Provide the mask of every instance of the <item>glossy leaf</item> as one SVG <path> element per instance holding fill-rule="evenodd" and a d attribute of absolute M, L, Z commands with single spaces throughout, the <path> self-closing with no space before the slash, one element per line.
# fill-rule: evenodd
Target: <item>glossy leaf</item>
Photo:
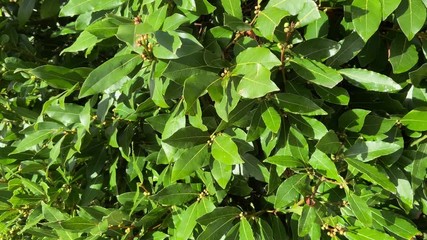
<path fill-rule="evenodd" d="M 409 129 L 415 131 L 426 131 L 427 129 L 427 121 L 426 123 L 427 115 L 427 110 L 425 109 L 414 109 L 406 114 L 401 120 L 402 124 L 406 126 Z"/>
<path fill-rule="evenodd" d="M 332 88 L 343 80 L 342 76 L 335 70 L 321 63 L 314 60 L 300 58 L 296 57 L 291 60 L 291 65 L 295 72 L 303 78 L 317 85 L 323 86 L 328 88 Z"/>
<path fill-rule="evenodd" d="M 382 19 L 381 12 L 381 4 L 379 0 L 354 0 L 351 6 L 351 10 L 353 23 L 356 31 L 362 38 L 366 42 L 377 30 L 380 24 Z"/>
<path fill-rule="evenodd" d="M 318 219 L 316 208 L 312 206 L 306 205 L 302 208 L 302 212 L 298 222 L 298 236 L 302 237 L 308 235 L 313 225 Z"/>
<path fill-rule="evenodd" d="M 345 161 L 350 165 L 360 172 L 367 175 L 371 180 L 374 183 L 378 184 L 384 188 L 385 189 L 393 193 L 394 193 L 396 189 L 394 185 L 388 178 L 385 174 L 381 172 L 375 167 L 369 164 L 361 162 L 362 161 L 352 159 L 350 158 L 346 158 Z"/>
<path fill-rule="evenodd" d="M 10 154 L 14 154 L 22 152 L 28 150 L 37 145 L 42 143 L 53 135 L 53 131 L 48 129 L 44 130 L 42 130 L 34 132 L 30 134 L 23 139 Z"/>
<path fill-rule="evenodd" d="M 420 232 L 418 230 L 413 223 L 406 219 L 392 212 L 385 210 L 372 209 L 373 222 L 383 227 L 392 233 L 402 238 L 409 239 L 413 237 Z"/>
<path fill-rule="evenodd" d="M 399 5 L 401 1 L 402 0 L 380 0 L 381 5 L 382 19 L 383 20 L 385 20 Z"/>
<path fill-rule="evenodd" d="M 255 240 L 253 231 L 251 226 L 246 218 L 241 218 L 240 222 L 239 233 L 239 239 L 244 240 Z"/>
<path fill-rule="evenodd" d="M 283 208 L 288 206 L 295 202 L 299 197 L 299 195 L 304 186 L 306 186 L 306 182 L 307 176 L 303 174 L 297 174 L 292 176 L 287 179 L 281 184 L 277 190 L 276 197 L 275 195 L 274 207 L 277 209 Z"/>
<path fill-rule="evenodd" d="M 215 160 L 222 162 L 223 164 L 230 165 L 238 164 L 243 162 L 239 154 L 237 145 L 234 142 L 230 136 L 223 134 L 218 136 L 214 139 L 211 149 L 212 155 L 213 156 Z"/>
<path fill-rule="evenodd" d="M 368 205 L 365 200 L 355 194 L 350 192 L 347 196 L 350 206 L 350 207 L 355 215 L 366 227 L 370 227 L 371 226 L 373 221 L 372 218 L 372 213 Z"/>
<path fill-rule="evenodd" d="M 345 153 L 345 157 L 356 159 L 365 162 L 371 161 L 379 157 L 388 155 L 393 153 L 399 150 L 400 148 L 399 144 L 385 142 L 381 141 L 358 141 L 349 148 Z"/>
<path fill-rule="evenodd" d="M 265 102 L 264 101 L 264 106 L 265 106 L 264 110 L 261 116 L 264 122 L 268 129 L 270 129 L 272 132 L 277 133 L 279 130 L 281 123 L 281 117 L 274 107 L 272 106 L 267 106 L 269 105 Z"/>
<path fill-rule="evenodd" d="M 276 28 L 277 28 L 280 23 L 281 19 L 288 15 L 286 11 L 284 11 L 281 9 L 273 7 L 269 7 L 259 12 L 259 15 L 255 25 L 256 28 L 261 32 L 262 36 L 266 38 L 266 39 L 273 40 L 275 33 Z"/>
<path fill-rule="evenodd" d="M 175 163 L 172 170 L 172 180 L 176 180 L 185 178 L 208 162 L 209 159 L 208 146 L 207 144 L 203 145 L 198 145 L 194 147 L 186 149 L 184 153 L 180 155 L 178 159 Z"/>
<path fill-rule="evenodd" d="M 242 19 L 242 10 L 240 5 L 241 5 L 239 1 L 227 0 L 221 0 L 221 3 L 225 11 L 232 16 L 236 17 L 237 18 Z"/>
<path fill-rule="evenodd" d="M 316 145 L 316 148 L 325 153 L 329 154 L 333 154 L 337 153 L 340 149 L 342 145 L 334 131 L 330 130 L 320 139 Z"/>
<path fill-rule="evenodd" d="M 365 45 L 365 41 L 355 32 L 354 32 L 349 35 L 339 42 L 341 46 L 340 50 L 333 56 L 327 60 L 326 64 L 333 67 L 337 67 L 349 61 L 355 57 L 363 48 Z"/>
<path fill-rule="evenodd" d="M 88 77 L 83 84 L 80 91 L 79 98 L 82 98 L 94 94 L 101 93 L 105 90 L 112 85 L 116 83 L 126 75 L 133 71 L 137 65 L 139 65 L 142 61 L 141 57 L 136 54 L 128 54 L 126 55 L 118 56 L 111 59 L 106 62 L 95 69 L 90 73 Z"/>
<path fill-rule="evenodd" d="M 327 113 L 315 103 L 309 99 L 304 97 L 289 93 L 280 93 L 275 95 L 275 99 L 278 106 L 282 108 L 284 111 L 296 114 L 311 116 L 316 115 L 326 115 Z"/>
<path fill-rule="evenodd" d="M 293 47 L 293 51 L 307 58 L 312 59 L 318 61 L 324 61 L 338 52 L 341 47 L 339 43 L 329 39 L 321 38 L 314 38 L 316 39 L 311 39 L 306 41 L 299 44 L 294 48 Z"/>
<path fill-rule="evenodd" d="M 395 82 L 391 78 L 386 76 L 369 70 L 352 68 L 348 68 L 346 69 L 342 69 L 338 71 L 352 84 L 358 87 L 363 88 L 370 91 L 387 92 L 395 92 L 401 89 L 401 86 Z"/>
<path fill-rule="evenodd" d="M 415 35 L 423 26 L 426 19 L 426 13 L 425 8 L 421 0 L 402 0 L 399 6 L 396 10 L 397 21 L 404 34 L 405 34 L 408 40 L 412 40 Z"/>
<path fill-rule="evenodd" d="M 405 72 L 411 69 L 418 61 L 418 54 L 415 45 L 410 42 L 401 34 L 398 34 L 393 40 L 390 49 L 390 56 L 389 61 L 393 68 L 393 72 L 397 74 Z"/>
<path fill-rule="evenodd" d="M 170 136 L 167 138 L 163 140 L 165 142 L 173 146 L 184 148 L 189 148 L 197 145 L 206 143 L 209 139 L 209 134 L 206 132 L 194 127 L 188 126 L 190 127 L 185 127 L 178 130 Z"/>
<path fill-rule="evenodd" d="M 379 238 L 387 240 L 391 240 L 396 239 L 385 233 L 374 229 L 367 228 L 363 228 L 353 231 L 349 231 L 345 233 L 345 236 L 350 240 L 372 240 L 379 239 Z"/>
<path fill-rule="evenodd" d="M 119 6 L 123 3 L 123 0 L 109 0 L 101 2 L 100 1 L 92 0 L 71 0 L 62 8 L 59 14 L 61 16 L 72 16 L 88 12 L 93 12 L 102 10 L 109 9 Z"/>

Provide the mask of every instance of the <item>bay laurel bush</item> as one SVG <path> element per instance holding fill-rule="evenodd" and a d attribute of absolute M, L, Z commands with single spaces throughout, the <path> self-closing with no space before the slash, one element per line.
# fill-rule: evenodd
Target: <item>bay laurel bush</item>
<path fill-rule="evenodd" d="M 167 0 L 0 0 L 0 239 L 173 239 L 177 240 L 254 239 L 282 240 L 291 239 L 426 239 L 427 205 L 427 65 L 426 0 Z"/>

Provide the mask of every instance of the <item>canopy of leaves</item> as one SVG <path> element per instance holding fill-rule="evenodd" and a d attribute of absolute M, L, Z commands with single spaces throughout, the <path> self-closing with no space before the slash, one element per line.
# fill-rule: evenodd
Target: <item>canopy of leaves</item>
<path fill-rule="evenodd" d="M 174 239 L 178 240 L 255 239 L 423 239 L 427 230 L 427 80 L 426 0 L 168 0 L 0 0 L 0 239 Z"/>

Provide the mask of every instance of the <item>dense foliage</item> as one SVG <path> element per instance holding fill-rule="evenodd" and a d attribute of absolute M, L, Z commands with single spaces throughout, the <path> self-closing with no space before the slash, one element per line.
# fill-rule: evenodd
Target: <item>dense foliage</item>
<path fill-rule="evenodd" d="M 0 239 L 197 239 L 201 240 L 230 239 L 422 239 L 427 227 L 427 189 L 426 180 L 427 158 L 427 35 L 425 26 L 427 1 L 423 0 L 156 0 L 0 0 L 0 65 Z"/>

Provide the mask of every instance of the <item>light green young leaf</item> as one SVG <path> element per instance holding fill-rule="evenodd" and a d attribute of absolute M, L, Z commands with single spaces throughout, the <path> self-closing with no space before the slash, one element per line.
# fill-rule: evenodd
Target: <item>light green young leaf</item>
<path fill-rule="evenodd" d="M 281 123 L 281 117 L 274 107 L 267 104 L 267 102 L 264 102 L 263 105 L 264 106 L 264 110 L 262 113 L 262 118 L 264 122 L 268 129 L 270 129 L 272 132 L 277 133 L 279 130 Z"/>
<path fill-rule="evenodd" d="M 390 49 L 390 56 L 389 61 L 391 64 L 393 69 L 393 73 L 397 73 L 396 74 L 405 72 L 411 69 L 418 61 L 418 53 L 416 49 L 415 45 L 408 41 L 403 34 L 398 34 L 392 41 Z"/>
<path fill-rule="evenodd" d="M 198 218 L 215 209 L 215 206 L 209 198 L 203 198 L 199 201 L 194 203 L 183 212 L 180 216 L 181 217 L 180 221 L 176 227 L 176 233 L 174 236 L 176 240 L 185 240 L 190 239 L 194 229 L 196 227 Z"/>
<path fill-rule="evenodd" d="M 380 0 L 381 5 L 382 19 L 383 20 L 385 20 L 399 5 L 401 1 L 402 0 Z"/>
<path fill-rule="evenodd" d="M 109 60 L 98 67 L 91 72 L 83 84 L 80 91 L 79 98 L 81 98 L 102 92 L 131 72 L 142 62 L 142 58 L 137 54 L 129 54 L 125 55 L 117 56 Z"/>
<path fill-rule="evenodd" d="M 289 148 L 292 155 L 293 156 L 305 162 L 307 162 L 309 158 L 308 145 L 306 138 L 304 137 L 298 129 L 293 126 L 290 129 L 288 139 Z"/>
<path fill-rule="evenodd" d="M 271 41 L 273 40 L 276 27 L 280 24 L 281 19 L 288 15 L 288 13 L 287 12 L 277 8 L 273 7 L 268 7 L 261 11 L 260 11 L 256 22 L 255 27 L 259 30 L 263 37 Z"/>
<path fill-rule="evenodd" d="M 209 224 L 197 238 L 196 240 L 217 239 L 222 239 L 222 238 L 233 226 L 232 221 L 233 223 L 234 218 L 225 218 L 223 219 L 218 219 L 215 221 Z"/>
<path fill-rule="evenodd" d="M 328 178 L 333 179 L 339 182 L 342 182 L 342 178 L 339 175 L 337 168 L 332 160 L 324 153 L 318 150 L 315 150 L 315 151 L 311 156 L 309 161 L 308 162 L 313 168 L 321 173 Z"/>
<path fill-rule="evenodd" d="M 408 209 L 408 210 L 413 208 L 414 195 L 414 191 L 413 190 L 410 182 L 403 171 L 399 168 L 394 165 L 389 168 L 384 169 L 387 171 L 387 172 L 392 182 L 396 185 L 397 195 L 399 199 L 404 206 L 404 209 Z"/>
<path fill-rule="evenodd" d="M 359 141 L 354 144 L 344 153 L 346 157 L 359 160 L 365 162 L 371 161 L 380 157 L 388 155 L 400 150 L 401 147 L 397 144 L 380 141 Z"/>
<path fill-rule="evenodd" d="M 379 0 L 356 0 L 352 2 L 351 9 L 353 24 L 356 31 L 362 38 L 366 42 L 377 30 L 380 24 L 382 19 L 381 12 L 381 4 Z"/>
<path fill-rule="evenodd" d="M 372 214 L 371 210 L 365 200 L 355 194 L 351 192 L 350 191 L 347 195 L 348 202 L 349 200 L 350 207 L 355 215 L 361 222 L 363 224 L 367 227 L 371 226 L 373 221 L 372 218 Z"/>
<path fill-rule="evenodd" d="M 64 49 L 61 53 L 62 54 L 66 52 L 76 52 L 88 49 L 87 52 L 90 52 L 93 47 L 99 42 L 103 39 L 99 39 L 94 35 L 92 34 L 87 31 L 83 31 L 72 45 Z"/>
<path fill-rule="evenodd" d="M 359 160 L 357 160 L 349 158 L 345 158 L 345 161 L 354 168 L 360 172 L 367 175 L 372 181 L 372 182 L 381 186 L 386 190 L 392 193 L 395 193 L 396 189 L 395 185 L 391 182 L 385 174 L 379 171 L 376 167 L 366 163 L 364 163 Z"/>
<path fill-rule="evenodd" d="M 89 232 L 89 231 L 97 226 L 97 223 L 95 222 L 79 216 L 77 216 L 68 219 L 64 221 L 60 222 L 61 227 L 62 227 L 67 230 L 73 232 Z"/>
<path fill-rule="evenodd" d="M 396 11 L 397 22 L 409 41 L 412 40 L 416 33 L 421 30 L 423 26 L 426 19 L 426 8 L 421 0 L 402 0 L 399 6 Z"/>
<path fill-rule="evenodd" d="M 251 226 L 247 219 L 244 217 L 240 219 L 239 234 L 239 239 L 242 240 L 255 240 L 254 234 Z"/>
<path fill-rule="evenodd" d="M 220 187 L 224 189 L 228 186 L 227 185 L 231 178 L 232 174 L 232 165 L 222 163 L 221 161 L 213 161 L 211 168 L 211 173 L 213 177 Z"/>
<path fill-rule="evenodd" d="M 370 91 L 385 92 L 394 92 L 398 91 L 402 89 L 400 85 L 396 83 L 393 79 L 385 75 L 372 71 L 364 69 L 352 68 L 339 69 L 339 72 L 344 75 L 348 82 L 356 86 Z"/>
<path fill-rule="evenodd" d="M 267 8 L 273 7 L 276 8 L 287 11 L 288 12 L 292 15 L 296 15 L 302 10 L 304 6 L 307 1 L 303 0 L 273 0 L 269 1 L 266 7 Z"/>
<path fill-rule="evenodd" d="M 202 225 L 207 225 L 217 220 L 220 220 L 225 221 L 228 219 L 234 219 L 238 217 L 241 212 L 241 210 L 236 207 L 228 206 L 224 206 L 226 207 L 218 207 L 214 209 L 214 210 L 210 212 L 205 214 L 197 219 L 197 222 Z"/>
<path fill-rule="evenodd" d="M 417 109 L 414 109 L 409 112 L 401 119 L 401 123 L 406 127 L 411 130 L 416 131 L 427 131 L 427 109 L 421 108 Z"/>
<path fill-rule="evenodd" d="M 299 24 L 298 27 L 306 26 L 306 25 L 311 23 L 321 18 L 320 12 L 316 3 L 315 2 L 310 0 L 306 0 L 303 8 L 299 11 L 298 16 L 298 20 Z"/>
<path fill-rule="evenodd" d="M 230 14 L 230 15 L 242 20 L 243 18 L 241 6 L 241 2 L 240 1 L 228 0 L 221 0 L 221 3 L 226 13 Z"/>
<path fill-rule="evenodd" d="M 153 48 L 153 53 L 156 58 L 163 59 L 175 59 L 190 55 L 194 53 L 198 52 L 203 49 L 203 47 L 194 36 L 190 34 L 185 32 L 171 31 L 166 32 L 160 31 L 155 32 L 155 37 L 158 43 Z"/>
<path fill-rule="evenodd" d="M 288 117 L 291 123 L 291 124 L 295 124 L 302 134 L 309 138 L 317 139 L 321 139 L 328 131 L 325 125 L 314 117 L 311 117 L 299 115 L 289 114 Z"/>
<path fill-rule="evenodd" d="M 396 239 L 387 234 L 383 232 L 374 229 L 368 228 L 362 228 L 355 230 L 351 231 L 347 231 L 345 232 L 345 236 L 350 240 L 375 240 L 379 239 L 384 240 L 392 240 Z"/>
<path fill-rule="evenodd" d="M 291 65 L 293 69 L 298 75 L 307 80 L 317 85 L 323 86 L 328 88 L 332 88 L 343 80 L 342 76 L 335 70 L 327 66 L 320 62 L 314 60 L 295 57 L 290 60 Z"/>
<path fill-rule="evenodd" d="M 125 0 L 107 0 L 103 1 L 95 0 L 70 0 L 61 10 L 59 14 L 59 16 L 63 17 L 68 16 L 72 16 L 82 14 L 88 12 L 94 12 L 102 10 L 105 10 L 117 7 L 121 5 L 124 1 Z"/>
<path fill-rule="evenodd" d="M 68 217 L 58 209 L 50 206 L 46 204 L 42 201 L 41 203 L 42 207 L 42 212 L 45 219 L 49 222 L 58 222 L 66 219 Z"/>
<path fill-rule="evenodd" d="M 315 103 L 309 99 L 299 95 L 288 93 L 279 93 L 275 95 L 275 98 L 277 105 L 285 111 L 288 112 L 301 115 L 313 116 L 318 115 L 325 115 L 328 113 L 325 111 Z"/>
<path fill-rule="evenodd" d="M 229 135 L 223 134 L 222 134 L 216 137 L 215 138 L 211 147 L 212 156 L 213 156 L 215 160 L 222 162 L 223 164 L 230 165 L 239 164 L 244 162 L 240 156 L 239 154 L 237 145 L 234 142 Z"/>

